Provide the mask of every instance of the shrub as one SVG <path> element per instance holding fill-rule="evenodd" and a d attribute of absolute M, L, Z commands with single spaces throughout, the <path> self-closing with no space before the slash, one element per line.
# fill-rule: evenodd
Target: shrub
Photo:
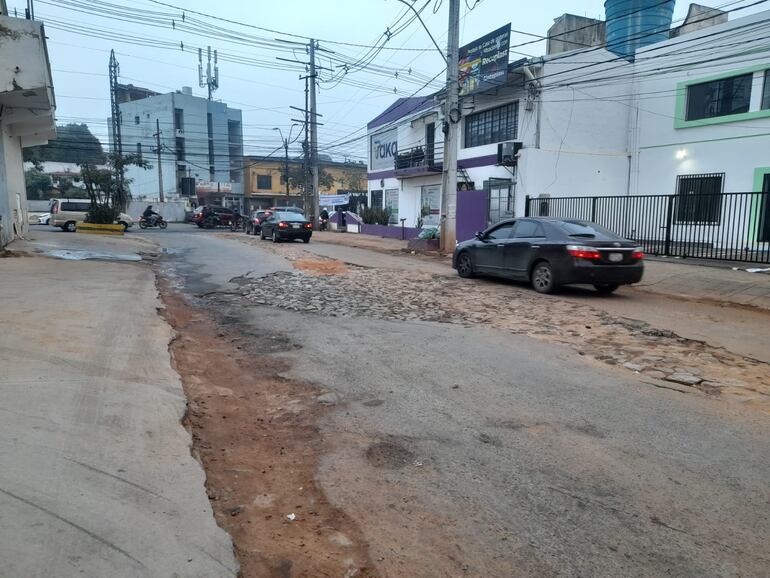
<path fill-rule="evenodd" d="M 96 224 L 112 224 L 118 219 L 119 212 L 116 208 L 103 204 L 92 203 L 91 208 L 86 212 L 85 222 Z"/>

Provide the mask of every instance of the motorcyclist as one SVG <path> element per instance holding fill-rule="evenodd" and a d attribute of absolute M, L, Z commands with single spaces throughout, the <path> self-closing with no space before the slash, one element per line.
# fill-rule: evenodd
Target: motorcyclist
<path fill-rule="evenodd" d="M 320 213 L 319 218 L 320 216 L 320 228 L 321 230 L 325 230 L 327 228 L 327 224 L 329 219 L 329 214 L 327 210 L 323 209 Z"/>
<path fill-rule="evenodd" d="M 154 226 L 158 217 L 161 217 L 157 212 L 153 211 L 153 205 L 148 205 L 142 215 L 145 220 L 152 226 Z"/>

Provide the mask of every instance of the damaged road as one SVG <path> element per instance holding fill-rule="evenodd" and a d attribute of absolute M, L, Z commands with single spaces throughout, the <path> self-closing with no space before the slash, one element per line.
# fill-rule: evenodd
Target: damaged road
<path fill-rule="evenodd" d="M 187 423 L 207 475 L 207 489 L 218 523 L 232 535 L 244 576 L 556 576 L 761 575 L 769 562 L 765 546 L 770 530 L 765 512 L 770 438 L 761 376 L 767 366 L 627 319 L 573 311 L 555 323 L 552 318 L 572 306 L 558 297 L 537 303 L 519 291 L 499 284 L 476 284 L 473 298 L 459 304 L 455 285 L 431 278 L 358 268 L 310 255 L 298 245 L 261 245 L 183 229 L 161 237 L 171 251 L 157 261 L 168 319 L 178 334 L 171 349 L 189 400 Z M 665 381 L 650 372 L 699 374 L 695 387 Z M 572 347 L 578 339 L 587 343 L 582 355 Z"/>

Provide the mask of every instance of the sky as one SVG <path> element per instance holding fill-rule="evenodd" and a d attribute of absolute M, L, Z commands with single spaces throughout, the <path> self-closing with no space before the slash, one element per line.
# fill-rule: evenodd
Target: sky
<path fill-rule="evenodd" d="M 289 106 L 304 108 L 304 67 L 297 62 L 308 60 L 303 47 L 309 37 L 320 39 L 318 112 L 323 115 L 319 129 L 319 151 L 337 159 L 366 160 L 365 125 L 402 95 L 426 94 L 440 88 L 445 79 L 444 62 L 426 31 L 400 0 L 220 0 L 216 2 L 197 0 L 34 0 L 35 18 L 45 23 L 57 105 L 57 123 L 85 122 L 106 145 L 109 104 L 108 62 L 110 49 L 115 49 L 120 66 L 120 81 L 167 93 L 190 85 L 196 95 L 205 96 L 205 89 L 198 87 L 198 47 L 218 49 L 220 85 L 213 98 L 243 111 L 245 154 L 270 154 L 282 145 L 276 126 L 287 137 L 293 120 L 302 114 Z M 461 0 L 460 46 L 511 21 L 511 59 L 545 54 L 545 43 L 541 40 L 556 17 L 566 12 L 603 19 L 603 0 L 568 1 L 550 0 L 528 3 L 511 0 Z M 442 50 L 446 50 L 448 0 L 413 0 L 424 23 Z M 732 8 L 751 4 L 752 0 L 700 0 L 701 5 Z M 9 11 L 23 13 L 27 0 L 8 0 Z M 674 20 L 685 17 L 689 2 L 677 2 Z M 733 18 L 768 8 L 762 5 L 732 14 Z M 298 141 L 291 148 L 296 155 L 301 152 Z M 389 29 L 390 39 L 383 43 Z"/>

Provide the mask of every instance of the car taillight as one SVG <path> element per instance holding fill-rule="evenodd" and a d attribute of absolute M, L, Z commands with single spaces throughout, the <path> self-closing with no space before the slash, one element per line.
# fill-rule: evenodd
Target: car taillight
<path fill-rule="evenodd" d="M 288 226 L 289 225 L 285 222 L 279 222 L 278 225 L 279 228 L 287 228 Z"/>
<path fill-rule="evenodd" d="M 59 203 L 54 203 L 52 209 L 52 213 L 57 214 L 59 211 Z"/>
<path fill-rule="evenodd" d="M 600 259 L 601 255 L 598 250 L 594 248 L 589 246 L 573 245 L 567 245 L 567 249 L 568 253 L 574 257 L 583 259 L 596 260 Z"/>
<path fill-rule="evenodd" d="M 255 218 L 254 220 L 255 224 L 260 224 L 260 220 L 259 218 Z"/>
<path fill-rule="evenodd" d="M 642 248 L 640 247 L 636 247 L 638 248 L 635 248 L 632 254 L 632 258 L 636 260 L 640 260 L 644 258 L 644 253 Z"/>
<path fill-rule="evenodd" d="M 312 229 L 312 223 L 306 223 L 305 227 L 308 229 Z"/>

